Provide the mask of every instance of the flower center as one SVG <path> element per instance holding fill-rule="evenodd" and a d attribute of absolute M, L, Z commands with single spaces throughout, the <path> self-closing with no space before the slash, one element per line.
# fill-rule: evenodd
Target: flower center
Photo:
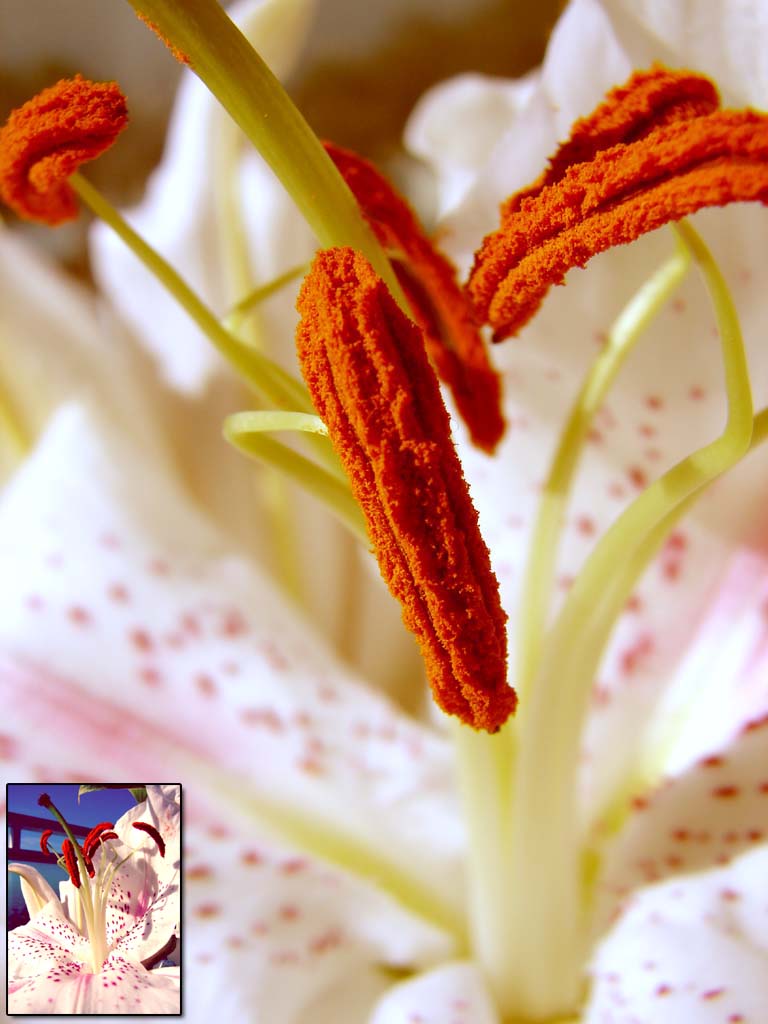
<path fill-rule="evenodd" d="M 99 823 L 90 830 L 81 846 L 74 835 L 71 828 L 48 794 L 43 793 L 37 803 L 49 810 L 59 821 L 68 835 L 62 844 L 62 855 L 58 860 L 59 865 L 66 871 L 76 891 L 76 899 L 70 911 L 74 916 L 73 922 L 88 943 L 88 954 L 82 961 L 95 975 L 100 972 L 111 950 L 107 935 L 107 914 L 111 889 L 117 872 L 137 851 L 132 849 L 122 858 L 107 844 L 119 838 L 111 822 Z M 158 830 L 149 823 L 134 822 L 132 826 L 151 836 L 155 841 L 161 856 L 165 855 L 165 844 Z M 41 848 L 44 853 L 50 853 L 47 843 L 52 833 L 48 829 L 41 835 Z M 101 850 L 98 871 L 94 864 L 94 857 Z"/>

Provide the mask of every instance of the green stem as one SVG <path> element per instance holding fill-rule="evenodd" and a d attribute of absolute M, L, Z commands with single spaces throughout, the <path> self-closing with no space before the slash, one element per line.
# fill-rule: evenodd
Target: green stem
<path fill-rule="evenodd" d="M 273 362 L 242 342 L 223 327 L 215 315 L 198 297 L 169 263 L 132 229 L 113 206 L 79 173 L 75 173 L 68 180 L 80 197 L 92 211 L 109 225 L 179 303 L 212 342 L 217 349 L 256 391 L 279 407 L 294 408 L 308 412 L 313 411 L 307 392 L 302 385 Z"/>
<path fill-rule="evenodd" d="M 80 889 L 74 886 L 78 900 L 81 904 L 86 924 L 87 936 L 90 943 L 94 928 L 94 909 L 91 894 L 90 882 L 81 849 L 68 824 L 52 801 L 47 804 L 47 808 L 56 818 L 64 829 L 71 843 L 78 862 L 80 877 Z M 94 949 L 91 944 L 92 964 L 95 973 L 99 972 L 103 961 L 95 965 Z"/>
<path fill-rule="evenodd" d="M 360 212 L 359 206 L 321 144 L 274 75 L 216 0 L 186 0 L 182 5 L 176 0 L 128 0 L 135 9 L 153 23 L 165 37 L 188 57 L 191 67 L 237 123 L 280 180 L 316 235 L 321 247 L 349 246 L 363 253 L 407 313 L 408 307 L 388 260 Z"/>
<path fill-rule="evenodd" d="M 543 662 L 520 726 L 520 743 L 513 808 L 513 876 L 519 880 L 512 909 L 515 936 L 509 951 L 510 973 L 507 999 L 534 1019 L 568 1010 L 563 1001 L 575 998 L 585 953 L 584 901 L 577 782 L 581 738 L 594 672 L 620 607 L 618 599 L 629 578 L 620 568 L 631 558 L 634 577 L 642 571 L 679 506 L 706 484 L 738 461 L 750 447 L 753 416 L 749 377 L 738 321 L 728 289 L 705 245 L 689 225 L 681 224 L 677 229 L 702 270 L 713 301 L 721 335 L 729 416 L 722 436 L 675 465 L 629 506 L 598 544 L 579 575 L 547 640 Z"/>

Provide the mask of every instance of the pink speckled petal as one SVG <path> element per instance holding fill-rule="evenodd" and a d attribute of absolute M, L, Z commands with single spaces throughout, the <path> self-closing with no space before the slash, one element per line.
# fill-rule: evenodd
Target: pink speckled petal
<path fill-rule="evenodd" d="M 148 799 L 122 816 L 114 828 L 123 841 L 106 844 L 121 860 L 132 850 L 138 850 L 117 871 L 111 888 L 107 918 L 107 939 L 124 956 L 143 961 L 161 950 L 177 930 L 180 922 L 180 815 L 178 786 L 148 786 Z M 145 821 L 157 828 L 166 843 L 165 856 L 161 856 L 153 839 L 145 833 L 132 829 L 133 821 Z M 93 858 L 97 872 L 105 855 L 100 849 Z"/>
<path fill-rule="evenodd" d="M 370 1007 L 390 981 L 377 964 L 426 965 L 452 954 L 454 942 L 444 925 L 461 916 L 461 833 L 447 743 L 359 685 L 332 657 L 260 574 L 192 506 L 150 456 L 111 436 L 101 422 L 75 407 L 62 410 L 38 449 L 7 490 L 0 506 L 0 549 L 7 571 L 0 580 L 0 700 L 6 709 L 0 746 L 8 771 L 17 779 L 177 778 L 185 787 L 185 838 L 189 845 L 187 911 L 195 925 L 184 934 L 186 953 L 196 965 L 187 990 L 210 1007 L 232 1004 L 234 1020 L 261 1006 L 268 1018 L 297 1023 L 315 1005 Z M 302 854 L 300 837 L 320 833 L 328 858 L 352 864 L 358 877 Z M 275 843 L 274 832 L 283 827 L 294 842 Z M 381 877 L 397 898 L 371 883 Z M 273 1006 L 286 1007 L 284 1018 L 271 1016 Z M 414 891 L 427 901 L 412 905 Z"/>
<path fill-rule="evenodd" d="M 56 968 L 66 967 L 69 963 L 87 959 L 88 944 L 64 913 L 60 903 L 52 900 L 29 924 L 15 928 L 8 933 L 9 943 L 8 950 L 9 980 L 40 976 Z"/>
<path fill-rule="evenodd" d="M 639 795 L 633 802 L 629 819 L 618 841 L 609 851 L 601 884 L 603 899 L 603 920 L 615 911 L 616 904 L 634 888 L 668 877 L 727 863 L 745 850 L 767 844 L 768 827 L 768 715 L 742 729 L 727 747 L 700 760 L 679 775 L 668 779 L 653 793 Z"/>
<path fill-rule="evenodd" d="M 221 1014 L 232 1020 L 260 1018 L 285 1024 L 309 1024 L 313 1021 L 362 1021 L 393 980 L 385 967 L 421 969 L 455 954 L 448 936 L 396 905 L 380 891 L 313 858 L 300 855 L 236 821 L 195 818 L 189 827 L 185 823 L 186 911 L 184 938 L 185 962 L 193 968 L 188 976 L 200 1016 Z"/>
<path fill-rule="evenodd" d="M 99 974 L 93 974 L 77 961 L 64 959 L 49 968 L 45 974 L 9 979 L 8 1006 L 11 1014 L 179 1014 L 180 1006 L 180 968 L 166 968 L 153 971 L 146 971 L 140 963 L 112 954 Z M 128 1016 L 124 1019 L 143 1019 Z M 15 929 L 12 936 L 21 929 Z"/>
<path fill-rule="evenodd" d="M 395 985 L 379 1002 L 367 1024 L 459 1024 L 500 1024 L 500 1018 L 480 972 L 473 963 L 455 962 L 446 964 Z"/>
<path fill-rule="evenodd" d="M 768 997 L 768 906 L 765 894 L 765 880 L 768 869 L 768 848 L 739 857 L 731 866 L 652 887 L 636 895 L 598 951 L 593 966 L 594 983 L 583 1024 L 634 1024 L 639 1021 L 668 1024 L 690 1021 L 700 1024 L 747 1024 L 764 1020 Z"/>

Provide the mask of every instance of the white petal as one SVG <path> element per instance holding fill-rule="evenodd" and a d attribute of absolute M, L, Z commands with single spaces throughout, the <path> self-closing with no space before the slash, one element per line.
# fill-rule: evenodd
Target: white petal
<path fill-rule="evenodd" d="M 114 419 L 136 434 L 145 443 L 155 443 L 148 406 L 144 396 L 145 384 L 127 339 L 97 300 L 81 286 L 69 278 L 20 237 L 7 230 L 0 230 L 0 376 L 20 425 L 33 443 L 55 408 L 65 400 L 75 398 L 101 403 Z M 4 430 L 0 428 L 0 483 L 16 465 Z"/>
<path fill-rule="evenodd" d="M 58 901 L 56 894 L 48 882 L 40 872 L 29 865 L 18 863 L 8 863 L 8 870 L 20 876 L 21 888 L 30 919 L 36 916 L 51 900 Z"/>
<path fill-rule="evenodd" d="M 199 80 L 190 72 L 184 74 L 171 124 L 165 157 L 149 183 L 144 201 L 126 215 L 129 221 L 180 273 L 205 302 L 221 315 L 243 295 L 232 294 L 221 244 L 216 195 L 231 187 L 217 164 L 216 155 L 229 145 L 234 128 L 222 108 Z M 199 394 L 221 361 L 209 342 L 154 278 L 104 225 L 96 224 L 92 236 L 92 253 L 97 281 L 158 359 L 164 376 L 174 387 L 191 394 Z M 285 75 L 295 62 L 312 14 L 312 0 L 248 0 L 234 6 L 230 13 L 278 76 Z M 268 263 L 263 280 L 254 268 L 252 287 L 293 266 L 294 257 L 282 241 L 293 236 L 305 240 L 301 259 L 308 259 L 313 249 L 290 199 L 256 156 L 248 163 L 259 168 L 242 185 L 268 192 L 270 216 L 254 227 L 248 242 L 254 254 L 269 251 L 285 252 L 288 262 Z M 293 314 L 283 329 L 292 337 Z M 286 217 L 290 222 L 291 230 L 285 230 Z"/>
<path fill-rule="evenodd" d="M 410 116 L 405 131 L 405 142 L 410 152 L 430 165 L 436 176 L 437 195 L 435 215 L 441 219 L 459 203 L 479 172 L 486 166 L 498 141 L 508 129 L 512 120 L 524 110 L 536 85 L 538 75 L 532 73 L 524 78 L 512 81 L 471 74 L 464 74 L 433 87 L 420 99 Z"/>
<path fill-rule="evenodd" d="M 768 10 L 764 4 L 753 0 L 680 0 L 674 3 L 656 0 L 600 0 L 610 16 L 623 45 L 636 66 L 646 66 L 656 59 L 673 66 L 685 66 L 713 77 L 722 89 L 727 103 L 748 104 L 764 109 L 768 103 L 768 54 L 766 50 L 768 35 Z"/>
<path fill-rule="evenodd" d="M 455 962 L 446 964 L 394 986 L 381 1000 L 369 1020 L 369 1024 L 436 1024 L 449 1021 L 453 1024 L 499 1024 L 500 1020 L 481 974 L 473 963 Z"/>
<path fill-rule="evenodd" d="M 673 1024 L 695 1020 L 697 1024 L 762 1021 L 768 1002 L 768 908 L 765 897 L 765 879 L 768 868 L 768 847 L 744 856 L 728 868 L 656 886 L 637 895 L 597 953 L 593 968 L 594 982 L 584 1024 L 629 1024 L 640 1019 L 658 1024 Z"/>

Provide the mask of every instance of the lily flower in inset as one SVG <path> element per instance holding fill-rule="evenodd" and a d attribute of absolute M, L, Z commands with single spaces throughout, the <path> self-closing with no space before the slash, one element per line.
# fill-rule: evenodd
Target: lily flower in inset
<path fill-rule="evenodd" d="M 8 869 L 20 875 L 31 922 L 8 933 L 9 1008 L 11 1013 L 179 1013 L 179 968 L 147 969 L 170 944 L 180 919 L 179 880 L 179 810 L 178 787 L 148 786 L 146 801 L 124 815 L 112 831 L 97 827 L 80 847 L 73 838 L 64 839 L 63 856 L 70 881 L 60 883 L 60 900 L 36 868 L 12 863 Z M 136 824 L 141 826 L 148 840 L 137 843 Z M 46 805 L 65 824 L 47 796 Z"/>

